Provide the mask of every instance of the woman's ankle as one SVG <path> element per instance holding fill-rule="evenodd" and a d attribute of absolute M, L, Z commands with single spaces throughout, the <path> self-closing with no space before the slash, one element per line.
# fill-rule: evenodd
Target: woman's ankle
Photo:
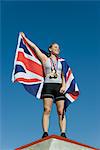
<path fill-rule="evenodd" d="M 44 131 L 44 133 L 48 133 L 48 131 Z"/>
<path fill-rule="evenodd" d="M 42 138 L 43 138 L 48 136 L 48 132 L 45 132 L 45 130 L 42 136 Z"/>

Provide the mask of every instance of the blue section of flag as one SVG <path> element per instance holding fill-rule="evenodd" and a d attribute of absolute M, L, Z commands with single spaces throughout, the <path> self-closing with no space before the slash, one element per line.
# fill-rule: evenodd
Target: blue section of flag
<path fill-rule="evenodd" d="M 25 44 L 23 44 L 23 40 L 21 39 L 20 43 L 19 48 L 23 48 L 24 52 L 27 54 L 32 56 L 28 49 L 27 48 Z"/>
<path fill-rule="evenodd" d="M 65 79 L 66 78 L 66 74 L 69 68 L 69 67 L 66 60 L 64 58 L 64 61 L 61 61 L 62 66 L 62 70 L 64 74 Z"/>
<path fill-rule="evenodd" d="M 23 67 L 24 66 L 18 65 L 16 65 L 15 69 L 15 73 L 14 74 L 18 73 L 19 72 L 26 72 Z"/>
<path fill-rule="evenodd" d="M 30 85 L 23 84 L 24 87 L 26 91 L 30 93 L 31 94 L 36 97 L 36 95 L 40 86 L 40 84 L 36 84 Z"/>
<path fill-rule="evenodd" d="M 49 53 L 39 48 L 43 54 L 44 53 L 47 57 Z"/>
<path fill-rule="evenodd" d="M 69 101 L 66 97 L 66 99 L 64 103 L 64 107 L 65 113 L 67 108 L 71 103 L 71 101 Z"/>

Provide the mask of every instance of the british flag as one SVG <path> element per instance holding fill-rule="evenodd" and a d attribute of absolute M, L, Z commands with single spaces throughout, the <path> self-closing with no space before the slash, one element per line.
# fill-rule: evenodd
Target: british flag
<path fill-rule="evenodd" d="M 24 87 L 28 92 L 34 96 L 39 99 L 41 99 L 41 95 L 44 82 L 45 78 L 43 67 L 41 62 L 38 58 L 34 51 L 35 50 L 31 48 L 23 37 L 19 34 L 17 47 L 15 56 L 13 72 L 12 73 L 12 82 L 17 82 L 22 83 Z M 79 94 L 79 90 L 76 82 L 72 72 L 71 69 L 68 64 L 64 58 L 58 57 L 59 61 L 61 61 L 62 67 L 62 71 L 63 71 L 66 83 L 66 90 L 65 94 L 66 98 L 64 105 L 65 110 L 66 112 L 66 108 L 70 105 L 69 104 L 73 102 L 78 98 Z M 46 55 L 48 54 L 46 51 L 39 49 Z"/>

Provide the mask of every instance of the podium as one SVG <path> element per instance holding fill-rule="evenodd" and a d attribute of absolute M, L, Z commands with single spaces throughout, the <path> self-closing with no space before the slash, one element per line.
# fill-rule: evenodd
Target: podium
<path fill-rule="evenodd" d="M 79 143 L 79 142 L 74 141 L 67 138 L 62 137 L 57 135 L 51 135 L 49 136 L 48 136 L 42 139 L 40 139 L 31 143 L 27 144 L 15 149 L 16 150 L 97 150 L 97 149 L 87 145 Z"/>

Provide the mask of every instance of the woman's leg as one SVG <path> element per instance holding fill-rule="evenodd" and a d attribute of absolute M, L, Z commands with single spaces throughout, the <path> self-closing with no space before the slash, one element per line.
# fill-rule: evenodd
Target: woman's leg
<path fill-rule="evenodd" d="M 62 132 L 66 132 L 66 117 L 64 113 L 64 117 L 62 121 L 62 117 L 64 105 L 64 100 L 58 100 L 60 101 L 56 101 L 57 111 L 59 119 L 59 124 L 61 133 Z"/>
<path fill-rule="evenodd" d="M 52 98 L 44 98 L 43 100 L 44 110 L 42 120 L 42 124 L 43 130 L 44 132 L 48 132 L 49 122 L 49 118 L 52 106 L 53 100 Z"/>

